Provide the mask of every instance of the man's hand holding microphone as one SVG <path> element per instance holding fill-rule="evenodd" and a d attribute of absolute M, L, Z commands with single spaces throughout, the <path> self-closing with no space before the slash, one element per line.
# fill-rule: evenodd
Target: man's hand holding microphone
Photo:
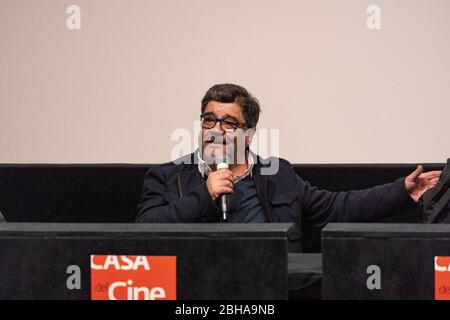
<path fill-rule="evenodd" d="M 233 192 L 234 183 L 236 179 L 233 174 L 228 168 L 228 158 L 222 159 L 216 159 L 216 164 L 217 170 L 212 172 L 208 175 L 207 182 L 207 187 L 210 194 L 213 200 L 216 201 L 218 198 L 220 201 L 220 208 L 222 212 L 223 216 L 223 220 L 227 220 L 228 208 L 228 198 L 227 194 L 229 194 Z"/>

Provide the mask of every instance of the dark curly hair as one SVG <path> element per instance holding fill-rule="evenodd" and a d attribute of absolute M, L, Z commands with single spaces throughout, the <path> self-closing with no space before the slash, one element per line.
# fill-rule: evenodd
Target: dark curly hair
<path fill-rule="evenodd" d="M 251 128 L 255 128 L 257 124 L 261 110 L 258 100 L 254 97 L 243 87 L 238 85 L 232 84 L 216 84 L 208 90 L 202 100 L 201 105 L 201 112 L 203 113 L 207 105 L 211 101 L 216 101 L 224 103 L 236 103 L 241 107 L 244 118 L 247 124 Z"/>

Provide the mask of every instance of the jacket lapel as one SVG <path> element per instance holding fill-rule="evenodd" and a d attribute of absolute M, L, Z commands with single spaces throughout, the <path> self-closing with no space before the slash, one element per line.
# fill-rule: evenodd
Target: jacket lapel
<path fill-rule="evenodd" d="M 198 169 L 197 163 L 194 160 L 195 153 L 191 153 L 191 162 L 183 164 L 181 170 L 178 170 L 177 174 L 179 178 L 179 181 L 182 194 L 184 195 L 202 182 L 203 179 Z"/>

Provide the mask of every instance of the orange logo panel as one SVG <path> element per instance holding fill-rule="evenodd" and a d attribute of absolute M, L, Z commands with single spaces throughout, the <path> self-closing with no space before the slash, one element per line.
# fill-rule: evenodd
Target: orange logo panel
<path fill-rule="evenodd" d="M 450 300 L 450 257 L 448 256 L 445 257 L 441 256 L 437 256 L 435 259 L 435 300 Z"/>
<path fill-rule="evenodd" d="M 91 300 L 176 300 L 176 256 L 131 256 L 109 255 L 91 255 L 90 259 L 91 275 Z"/>

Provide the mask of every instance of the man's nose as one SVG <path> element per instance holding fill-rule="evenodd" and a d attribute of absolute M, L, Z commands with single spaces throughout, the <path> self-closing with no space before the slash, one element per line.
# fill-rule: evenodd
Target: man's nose
<path fill-rule="evenodd" d="M 221 132 L 223 136 L 224 135 L 226 134 L 226 130 L 222 129 L 221 123 L 220 121 L 216 121 L 216 122 L 213 128 L 212 129 L 212 130 L 216 130 Z"/>

